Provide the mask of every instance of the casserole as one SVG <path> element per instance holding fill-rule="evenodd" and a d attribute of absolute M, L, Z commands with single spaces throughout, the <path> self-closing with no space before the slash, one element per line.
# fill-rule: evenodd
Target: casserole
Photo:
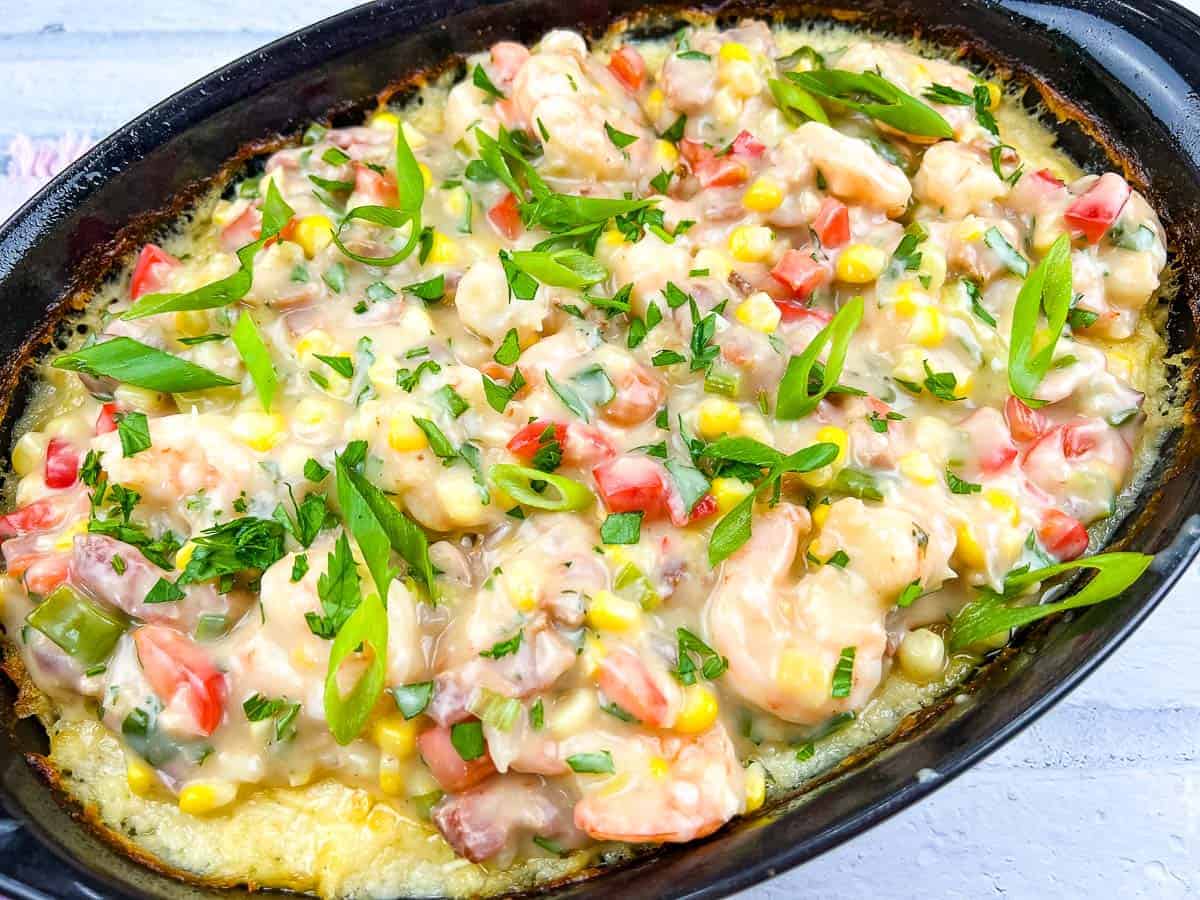
<path fill-rule="evenodd" d="M 539 23 L 539 27 L 540 29 L 543 24 L 544 26 L 544 23 Z M 874 24 L 873 22 L 872 24 Z"/>

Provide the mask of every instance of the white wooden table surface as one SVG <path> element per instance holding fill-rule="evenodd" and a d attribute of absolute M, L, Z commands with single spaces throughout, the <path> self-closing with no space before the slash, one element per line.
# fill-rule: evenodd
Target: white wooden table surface
<path fill-rule="evenodd" d="M 1200 569 L 1193 568 L 1150 621 L 1083 687 L 1001 751 L 924 802 L 811 863 L 741 895 L 743 900 L 808 896 L 822 900 L 911 898 L 1200 897 L 1200 682 L 1192 668 L 1200 645 Z M 0 11 L 0 219 L 86 137 L 98 138 L 164 97 L 221 64 L 276 37 L 348 6 L 338 0 L 294 0 L 267 4 L 245 0 L 3 0 Z"/>

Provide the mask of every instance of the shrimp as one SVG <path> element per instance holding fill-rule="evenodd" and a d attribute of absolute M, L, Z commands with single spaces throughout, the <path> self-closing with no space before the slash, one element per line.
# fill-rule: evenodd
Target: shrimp
<path fill-rule="evenodd" d="M 802 146 L 812 163 L 825 179 L 829 193 L 848 203 L 885 210 L 891 217 L 901 214 L 907 205 L 913 189 L 903 171 L 885 160 L 866 141 L 844 135 L 829 126 L 810 120 L 782 141 L 780 146 L 793 142 Z"/>
<path fill-rule="evenodd" d="M 124 456 L 118 432 L 99 435 L 93 441 L 93 448 L 101 454 L 101 463 L 112 483 L 134 488 L 141 493 L 143 500 L 190 521 L 203 520 L 206 525 L 214 511 L 228 511 L 241 494 L 255 497 L 273 494 L 274 488 L 266 471 L 257 464 L 257 454 L 233 434 L 229 419 L 223 416 L 179 414 L 149 419 L 151 446 L 132 456 Z M 193 511 L 181 501 L 202 493 L 209 503 Z"/>
<path fill-rule="evenodd" d="M 466 328 L 495 345 L 499 344 L 509 330 L 514 328 L 526 342 L 542 332 L 544 322 L 550 312 L 549 297 L 545 289 L 539 290 L 532 300 L 516 302 L 511 300 L 507 280 L 501 263 L 495 257 L 476 261 L 466 270 L 458 284 L 455 294 L 455 308 L 461 321 Z"/>
<path fill-rule="evenodd" d="M 708 835 L 745 810 L 745 775 L 725 727 L 719 723 L 696 737 L 596 731 L 571 737 L 563 741 L 565 754 L 606 750 L 612 755 L 615 774 L 604 779 L 585 774 L 576 776 L 583 794 L 574 811 L 575 825 L 594 839 L 634 842 L 686 842 Z"/>
<path fill-rule="evenodd" d="M 1132 462 L 1132 452 L 1127 442 L 1117 429 L 1098 419 L 1077 418 L 1044 434 L 1027 452 L 1021 465 L 1032 484 L 1054 498 L 1060 510 L 1085 523 L 1110 514 L 1116 491 L 1128 475 Z"/>
<path fill-rule="evenodd" d="M 642 722 L 655 728 L 669 728 L 674 723 L 682 704 L 682 692 L 677 682 L 670 677 L 661 661 L 656 665 L 647 664 L 630 646 L 615 646 L 605 655 L 597 674 L 599 686 L 610 700 Z"/>
<path fill-rule="evenodd" d="M 913 180 L 913 192 L 919 201 L 936 210 L 944 217 L 955 220 L 963 218 L 970 213 L 981 213 L 987 205 L 1005 195 L 1006 187 L 990 166 L 974 152 L 959 144 L 947 141 L 936 144 L 926 151 L 920 167 Z"/>
<path fill-rule="evenodd" d="M 749 543 L 728 560 L 704 611 L 708 638 L 716 650 L 730 660 L 726 681 L 743 698 L 787 721 L 813 725 L 841 712 L 863 706 L 881 679 L 887 640 L 883 617 L 902 589 L 922 574 L 923 552 L 920 535 L 903 513 L 885 508 L 866 509 L 859 500 L 847 499 L 834 503 L 814 549 L 818 558 L 827 558 L 840 549 L 850 557 L 846 567 L 825 565 L 797 579 L 790 575 L 801 537 L 811 524 L 805 509 L 783 505 L 756 523 Z M 831 697 L 831 678 L 843 648 L 855 647 L 852 688 L 845 698 Z"/>

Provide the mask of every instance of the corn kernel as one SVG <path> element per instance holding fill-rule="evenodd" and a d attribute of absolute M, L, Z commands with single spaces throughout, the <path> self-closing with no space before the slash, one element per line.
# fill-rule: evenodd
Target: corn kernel
<path fill-rule="evenodd" d="M 49 437 L 42 432 L 30 431 L 22 435 L 14 445 L 12 453 L 12 465 L 16 474 L 23 476 L 31 473 L 41 467 L 45 459 Z"/>
<path fill-rule="evenodd" d="M 764 260 L 770 253 L 773 242 L 773 234 L 770 228 L 763 226 L 742 225 L 734 229 L 729 238 L 729 248 L 734 258 L 743 262 L 756 262 Z"/>
<path fill-rule="evenodd" d="M 986 570 L 988 562 L 986 552 L 977 539 L 971 526 L 964 522 L 956 528 L 957 540 L 956 553 L 960 561 L 970 569 L 979 570 Z"/>
<path fill-rule="evenodd" d="M 985 223 L 980 219 L 973 215 L 969 215 L 956 226 L 956 234 L 960 241 L 966 242 L 977 241 L 983 236 L 985 228 Z"/>
<path fill-rule="evenodd" d="M 132 757 L 128 759 L 126 773 L 128 786 L 131 792 L 138 796 L 145 797 L 153 793 L 159 783 L 155 770 L 140 758 Z"/>
<path fill-rule="evenodd" d="M 1000 86 L 994 82 L 988 81 L 986 85 L 989 97 L 989 109 L 994 110 L 998 108 L 1000 104 L 1002 96 L 1002 92 Z"/>
<path fill-rule="evenodd" d="M 731 401 L 720 397 L 707 397 L 698 406 L 697 427 L 701 436 L 707 440 L 712 440 L 723 434 L 736 432 L 741 420 L 741 412 L 737 405 Z"/>
<path fill-rule="evenodd" d="M 505 591 L 510 601 L 521 612 L 530 612 L 537 607 L 540 584 L 538 567 L 529 560 L 517 559 L 505 566 L 503 575 Z"/>
<path fill-rule="evenodd" d="M 295 226 L 292 240 L 302 248 L 307 258 L 311 259 L 331 244 L 333 235 L 333 225 L 330 219 L 324 215 L 317 214 L 303 217 Z"/>
<path fill-rule="evenodd" d="M 121 384 L 113 392 L 113 398 L 119 409 L 134 410 L 149 413 L 163 410 L 167 400 L 167 395 L 148 389 L 126 384 Z"/>
<path fill-rule="evenodd" d="M 303 358 L 310 357 L 316 354 L 331 355 L 334 346 L 332 337 L 325 331 L 321 329 L 313 329 L 300 336 L 295 345 L 295 350 L 298 357 Z"/>
<path fill-rule="evenodd" d="M 814 527 L 818 529 L 822 528 L 829 516 L 831 503 L 818 503 L 811 511 L 811 517 Z"/>
<path fill-rule="evenodd" d="M 844 429 L 834 426 L 823 426 L 817 431 L 815 438 L 817 443 L 828 443 L 835 444 L 838 448 L 838 453 L 831 465 L 836 467 L 845 461 L 848 450 L 849 438 L 847 433 Z"/>
<path fill-rule="evenodd" d="M 755 330 L 768 334 L 773 333 L 777 328 L 781 319 L 781 312 L 779 308 L 767 293 L 761 291 L 750 295 L 737 308 L 735 314 L 739 322 Z"/>
<path fill-rule="evenodd" d="M 195 782 L 185 785 L 180 792 L 178 799 L 178 805 L 181 812 L 192 815 L 203 815 L 229 805 L 237 796 L 237 787 L 235 783 L 220 781 L 213 782 Z"/>
<path fill-rule="evenodd" d="M 427 261 L 432 264 L 451 264 L 457 261 L 460 255 L 460 250 L 458 245 L 455 241 L 439 231 L 434 231 L 433 237 Z"/>
<path fill-rule="evenodd" d="M 428 142 L 424 133 L 408 122 L 404 120 L 401 124 L 405 137 L 411 149 L 417 150 L 425 146 Z"/>
<path fill-rule="evenodd" d="M 247 205 L 246 201 L 233 201 L 219 200 L 215 205 L 212 214 L 212 222 L 219 227 L 225 227 L 235 220 L 244 212 Z"/>
<path fill-rule="evenodd" d="M 380 130 L 394 130 L 400 127 L 400 118 L 395 114 L 388 111 L 380 111 L 372 115 L 368 123 L 370 127 Z"/>
<path fill-rule="evenodd" d="M 658 139 L 654 145 L 654 156 L 655 164 L 664 169 L 673 169 L 678 160 L 679 154 L 674 144 L 662 139 Z"/>
<path fill-rule="evenodd" d="M 310 426 L 319 425 L 329 420 L 333 413 L 333 406 L 331 402 L 321 397 L 308 395 L 300 399 L 294 410 L 294 416 L 299 423 Z"/>
<path fill-rule="evenodd" d="M 742 201 L 744 206 L 748 209 L 760 212 L 768 212 L 774 210 L 783 202 L 783 191 L 777 180 L 768 176 L 762 176 L 755 180 L 744 193 Z"/>
<path fill-rule="evenodd" d="M 944 640 L 937 634 L 925 628 L 909 632 L 902 640 L 897 653 L 897 658 L 906 676 L 917 682 L 928 682 L 940 677 L 944 670 L 946 657 Z"/>
<path fill-rule="evenodd" d="M 434 184 L 432 172 L 427 164 L 419 162 L 418 164 L 418 168 L 421 174 L 425 189 L 428 190 Z"/>
<path fill-rule="evenodd" d="M 666 777 L 670 772 L 670 764 L 666 759 L 660 756 L 654 756 L 649 759 L 648 767 L 651 775 L 656 778 L 661 779 Z"/>
<path fill-rule="evenodd" d="M 732 268 L 729 258 L 721 251 L 710 248 L 702 248 L 695 255 L 693 261 L 693 269 L 707 270 L 710 277 L 722 282 L 728 281 Z"/>
<path fill-rule="evenodd" d="M 752 491 L 752 486 L 746 482 L 736 478 L 719 477 L 713 480 L 711 486 L 711 491 L 717 503 L 719 513 L 725 514 L 745 498 Z"/>
<path fill-rule="evenodd" d="M 209 329 L 209 318 L 206 310 L 193 310 L 176 312 L 174 319 L 175 328 L 179 335 L 185 337 L 194 337 L 207 333 Z"/>
<path fill-rule="evenodd" d="M 62 552 L 68 552 L 72 550 L 76 536 L 86 534 L 88 529 L 87 522 L 83 520 L 76 522 L 62 531 L 53 544 L 53 549 Z"/>
<path fill-rule="evenodd" d="M 741 61 L 746 62 L 750 62 L 754 59 L 751 51 L 743 44 L 736 42 L 727 42 L 721 46 L 719 53 L 719 58 L 721 62 Z"/>
<path fill-rule="evenodd" d="M 974 384 L 974 374 L 968 373 L 960 379 L 958 379 L 953 392 L 956 398 L 962 399 L 969 396 Z"/>
<path fill-rule="evenodd" d="M 278 413 L 242 412 L 235 416 L 231 425 L 232 432 L 251 448 L 260 452 L 265 452 L 273 448 L 283 436 L 285 428 L 285 421 Z"/>
<path fill-rule="evenodd" d="M 794 648 L 787 648 L 781 653 L 776 668 L 775 679 L 778 685 L 791 696 L 815 704 L 824 702 L 827 698 L 830 690 L 831 674 L 822 663 L 811 655 Z"/>
<path fill-rule="evenodd" d="M 615 228 L 610 228 L 601 233 L 601 243 L 606 246 L 613 247 L 626 243 L 624 236 L 620 231 Z"/>
<path fill-rule="evenodd" d="M 642 618 L 640 605 L 617 595 L 607 590 L 600 590 L 592 596 L 587 609 L 587 620 L 590 626 L 601 631 L 627 631 L 637 626 Z"/>
<path fill-rule="evenodd" d="M 607 653 L 607 649 L 603 641 L 597 637 L 589 633 L 584 642 L 584 648 L 581 655 L 585 677 L 593 677 Z"/>
<path fill-rule="evenodd" d="M 662 90 L 656 87 L 649 92 L 644 102 L 643 108 L 647 116 L 652 122 L 658 118 L 662 111 L 665 97 Z"/>
<path fill-rule="evenodd" d="M 938 471 L 928 454 L 918 451 L 914 451 L 900 458 L 899 463 L 899 471 L 911 481 L 924 486 L 930 486 L 936 483 L 939 477 Z"/>
<path fill-rule="evenodd" d="M 865 244 L 853 244 L 842 251 L 837 260 L 836 273 L 838 280 L 852 284 L 867 284 L 877 279 L 887 262 L 887 255 L 879 248 Z"/>
<path fill-rule="evenodd" d="M 696 734 L 708 730 L 716 720 L 719 709 L 717 697 L 711 689 L 701 684 L 696 684 L 684 688 L 683 705 L 673 725 L 674 730 L 688 734 Z"/>
<path fill-rule="evenodd" d="M 407 759 L 415 753 L 418 728 L 416 720 L 405 720 L 401 715 L 388 715 L 377 720 L 372 727 L 372 738 L 382 751 L 398 759 Z"/>
<path fill-rule="evenodd" d="M 392 417 L 389 422 L 388 433 L 388 442 L 390 447 L 397 452 L 409 452 L 424 449 L 428 442 L 425 434 L 416 423 L 411 415 L 398 415 Z"/>
<path fill-rule="evenodd" d="M 752 97 L 760 92 L 762 88 L 762 81 L 753 63 L 748 61 L 740 60 L 729 60 L 721 63 L 718 73 L 719 80 L 736 96 L 744 98 Z"/>
<path fill-rule="evenodd" d="M 453 525 L 465 527 L 481 524 L 486 516 L 486 508 L 474 479 L 465 468 L 459 468 L 443 475 L 436 484 L 436 494 L 442 510 Z"/>
<path fill-rule="evenodd" d="M 561 695 L 554 701 L 552 706 L 546 710 L 546 720 L 547 730 L 556 737 L 561 738 L 577 734 L 586 728 L 598 709 L 596 693 L 592 688 L 578 688 Z"/>
<path fill-rule="evenodd" d="M 765 801 L 766 791 L 766 784 L 765 769 L 759 761 L 752 761 L 745 769 L 745 809 L 747 813 L 753 812 L 760 808 Z"/>
<path fill-rule="evenodd" d="M 917 309 L 908 333 L 909 338 L 919 344 L 926 347 L 935 347 L 942 343 L 946 334 L 945 318 L 938 308 L 930 305 L 922 305 Z"/>
<path fill-rule="evenodd" d="M 379 787 L 383 793 L 394 796 L 402 794 L 406 786 L 405 779 L 400 767 L 400 761 L 394 756 L 385 752 L 380 756 L 379 779 Z"/>
<path fill-rule="evenodd" d="M 921 259 L 917 272 L 922 284 L 931 295 L 937 295 L 945 283 L 947 268 L 947 261 L 944 252 L 938 247 L 931 243 L 922 244 Z"/>
<path fill-rule="evenodd" d="M 994 509 L 1007 515 L 1011 524 L 1016 527 L 1020 521 L 1020 512 L 1016 501 L 1012 495 L 1006 491 L 995 488 L 987 488 L 982 493 L 982 497 L 986 503 Z"/>

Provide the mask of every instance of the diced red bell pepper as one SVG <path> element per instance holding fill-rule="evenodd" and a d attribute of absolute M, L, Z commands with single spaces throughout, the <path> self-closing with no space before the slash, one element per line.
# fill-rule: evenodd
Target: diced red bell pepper
<path fill-rule="evenodd" d="M 50 440 L 47 446 L 44 477 L 46 485 L 51 488 L 60 489 L 72 486 L 77 481 L 79 465 L 79 453 L 69 442 L 58 436 Z"/>
<path fill-rule="evenodd" d="M 1011 396 L 1006 400 L 1005 415 L 1012 437 L 1019 443 L 1026 443 L 1035 440 L 1051 428 L 1047 418 L 1041 413 L 1029 407 L 1017 397 Z"/>
<path fill-rule="evenodd" d="M 761 157 L 765 152 L 766 146 L 755 138 L 748 130 L 742 130 L 735 138 L 731 145 L 731 151 L 733 155 L 755 158 Z"/>
<path fill-rule="evenodd" d="M 220 235 L 220 242 L 223 249 L 229 252 L 233 252 L 257 240 L 261 233 L 261 213 L 257 208 L 250 206 L 245 209 L 242 214 L 225 226 Z"/>
<path fill-rule="evenodd" d="M 689 518 L 689 522 L 695 522 L 709 517 L 715 514 L 718 510 L 718 505 L 715 496 L 711 494 L 707 494 L 696 502 L 691 511 Z"/>
<path fill-rule="evenodd" d="M 117 408 L 116 404 L 111 402 L 103 404 L 95 424 L 95 431 L 97 435 L 109 433 L 116 430 L 117 426 L 115 416 L 117 412 Z"/>
<path fill-rule="evenodd" d="M 1117 219 L 1129 198 L 1131 189 L 1127 182 L 1120 176 L 1110 172 L 1105 174 L 1069 206 L 1064 214 L 1064 219 L 1072 230 L 1083 235 L 1088 243 L 1097 243 Z"/>
<path fill-rule="evenodd" d="M 848 208 L 841 201 L 828 196 L 823 202 L 813 222 L 812 226 L 824 248 L 840 248 L 850 241 L 850 226 Z"/>
<path fill-rule="evenodd" d="M 520 216 L 518 201 L 515 195 L 510 191 L 488 211 L 488 219 L 501 235 L 510 240 L 515 240 L 523 232 L 523 224 Z"/>
<path fill-rule="evenodd" d="M 563 462 L 569 465 L 584 466 L 595 465 L 611 457 L 615 451 L 608 439 L 597 428 L 577 423 L 564 424 L 543 420 L 538 420 L 522 427 L 508 442 L 507 449 L 520 458 L 530 460 L 547 441 L 542 438 L 548 428 L 554 428 L 552 439 L 558 441 L 562 448 Z"/>
<path fill-rule="evenodd" d="M 1070 516 L 1055 509 L 1049 509 L 1045 514 L 1037 530 L 1038 537 L 1046 551 L 1061 561 L 1069 561 L 1077 558 L 1087 551 L 1089 540 L 1087 532 L 1082 523 Z"/>
<path fill-rule="evenodd" d="M 607 509 L 613 513 L 642 511 L 647 519 L 657 518 L 668 514 L 668 486 L 666 482 L 667 475 L 663 466 L 650 456 L 624 455 L 594 468 L 593 473 L 601 497 Z"/>
<path fill-rule="evenodd" d="M 207 736 L 212 734 L 220 724 L 223 714 L 227 688 L 224 675 L 214 666 L 207 653 L 187 637 L 171 628 L 160 625 L 144 625 L 134 631 L 133 636 L 139 661 L 151 687 L 164 704 L 169 704 L 178 696 L 182 696 L 191 714 L 197 733 Z"/>
<path fill-rule="evenodd" d="M 51 496 L 34 502 L 0 517 L 0 538 L 4 538 L 48 530 L 59 525 L 65 517 L 67 510 L 59 497 Z"/>
<path fill-rule="evenodd" d="M 181 265 L 178 259 L 167 253 L 155 244 L 147 243 L 142 249 L 135 264 L 130 283 L 130 300 L 136 300 L 144 295 L 161 291 L 171 270 Z"/>
<path fill-rule="evenodd" d="M 684 139 L 679 142 L 679 150 L 684 159 L 703 187 L 725 187 L 744 183 L 749 178 L 750 170 L 745 162 L 731 154 L 717 157 L 712 150 L 699 141 Z"/>
<path fill-rule="evenodd" d="M 637 93 L 641 88 L 646 78 L 646 65 L 640 53 L 633 47 L 627 45 L 622 47 L 612 54 L 609 64 L 610 71 L 625 88 L 632 93 Z"/>
<path fill-rule="evenodd" d="M 532 459 L 545 444 L 556 441 L 561 445 L 565 445 L 567 438 L 567 425 L 544 421 L 535 421 L 524 426 L 516 432 L 506 445 L 509 451 L 520 458 L 527 460 Z M 545 438 L 542 437 L 552 428 L 552 435 Z"/>
<path fill-rule="evenodd" d="M 788 249 L 771 271 L 771 276 L 791 290 L 795 298 L 801 300 L 808 298 L 816 289 L 828 280 L 830 274 L 828 268 L 812 258 L 811 252 L 798 249 Z"/>

